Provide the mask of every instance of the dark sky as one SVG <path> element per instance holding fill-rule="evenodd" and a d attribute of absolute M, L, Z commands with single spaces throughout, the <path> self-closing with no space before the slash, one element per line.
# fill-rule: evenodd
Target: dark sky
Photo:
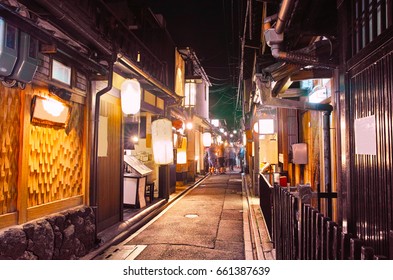
<path fill-rule="evenodd" d="M 182 47 L 190 47 L 194 49 L 213 86 L 210 89 L 210 106 L 212 117 L 221 118 L 225 118 L 230 128 L 234 127 L 236 95 L 237 91 L 238 68 L 239 64 L 239 28 L 240 24 L 237 19 L 240 10 L 232 4 L 239 1 L 227 0 L 148 0 L 149 5 L 154 12 L 163 14 L 167 24 L 167 28 L 177 46 Z M 237 115 L 242 115 L 239 111 Z"/>

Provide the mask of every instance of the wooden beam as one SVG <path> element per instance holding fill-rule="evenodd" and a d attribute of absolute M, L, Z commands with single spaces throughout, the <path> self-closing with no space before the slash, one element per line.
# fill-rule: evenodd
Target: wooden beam
<path fill-rule="evenodd" d="M 78 195 L 80 196 L 77 196 L 62 200 L 37 206 L 32 207 L 27 209 L 27 214 L 26 216 L 28 221 L 44 217 L 46 215 L 48 215 L 67 210 L 68 209 L 82 205 L 83 205 L 84 197 L 83 195 Z"/>
<path fill-rule="evenodd" d="M 17 224 L 18 216 L 17 212 L 13 212 L 13 213 L 4 214 L 0 216 L 0 229 L 6 228 L 7 227 L 12 226 Z"/>

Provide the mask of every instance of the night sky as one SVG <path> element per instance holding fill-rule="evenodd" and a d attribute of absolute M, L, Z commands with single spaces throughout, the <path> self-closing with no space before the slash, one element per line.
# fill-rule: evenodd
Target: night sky
<path fill-rule="evenodd" d="M 239 118 L 241 111 L 236 112 L 237 120 L 235 124 L 235 109 L 237 89 L 238 72 L 240 52 L 239 27 L 241 24 L 238 19 L 240 14 L 240 9 L 234 6 L 234 3 L 239 1 L 227 0 L 147 0 L 148 4 L 154 12 L 163 14 L 167 24 L 167 28 L 177 46 L 182 47 L 189 47 L 195 50 L 196 54 L 200 61 L 212 84 L 210 91 L 210 111 L 213 118 L 226 119 L 229 128 L 237 128 Z"/>

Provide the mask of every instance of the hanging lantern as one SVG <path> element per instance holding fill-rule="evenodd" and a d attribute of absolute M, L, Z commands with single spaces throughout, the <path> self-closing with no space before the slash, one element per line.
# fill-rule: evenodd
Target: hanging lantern
<path fill-rule="evenodd" d="M 204 132 L 202 137 L 204 147 L 210 147 L 212 143 L 212 137 L 210 132 Z"/>
<path fill-rule="evenodd" d="M 131 79 L 127 79 L 122 83 L 121 88 L 121 104 L 123 113 L 128 114 L 134 114 L 138 113 L 140 109 L 141 99 L 141 90 L 139 82 L 135 79 L 129 80 Z"/>
<path fill-rule="evenodd" d="M 182 139 L 181 145 L 177 150 L 177 164 L 186 164 L 187 162 L 187 139 L 188 138 L 184 137 Z"/>
<path fill-rule="evenodd" d="M 183 121 L 179 119 L 176 119 L 172 121 L 172 126 L 177 130 L 181 129 L 183 126 Z"/>
<path fill-rule="evenodd" d="M 156 164 L 168 164 L 173 162 L 173 145 L 172 138 L 173 140 L 172 131 L 172 123 L 167 119 L 160 119 L 152 122 L 152 136 L 153 152 L 154 160 Z"/>

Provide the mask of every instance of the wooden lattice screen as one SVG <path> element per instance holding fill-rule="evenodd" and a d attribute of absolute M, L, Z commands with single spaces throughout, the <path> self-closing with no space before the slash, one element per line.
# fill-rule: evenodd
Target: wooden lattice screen
<path fill-rule="evenodd" d="M 18 167 L 20 133 L 20 115 L 21 103 L 20 94 L 9 88 L 0 86 L 0 215 L 16 211 L 17 199 Z"/>

